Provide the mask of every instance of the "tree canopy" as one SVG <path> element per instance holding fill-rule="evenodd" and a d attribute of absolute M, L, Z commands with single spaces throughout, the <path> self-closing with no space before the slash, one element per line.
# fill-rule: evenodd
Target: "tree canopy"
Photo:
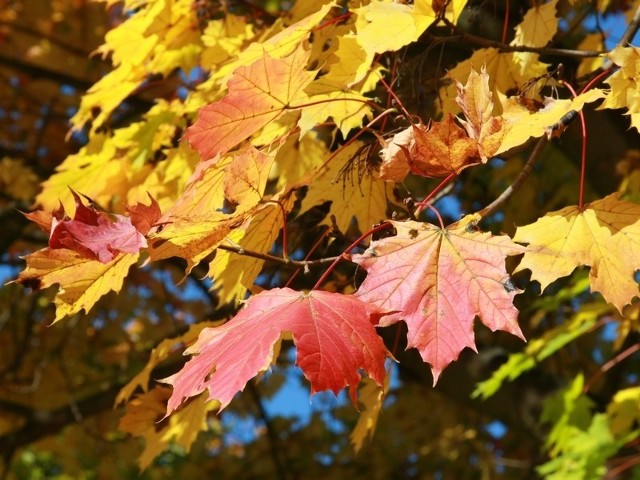
<path fill-rule="evenodd" d="M 197 478 L 209 474 L 222 478 L 605 478 L 635 478 L 640 473 L 640 339 L 638 273 L 640 260 L 640 48 L 633 45 L 640 26 L 640 0 L 441 1 L 109 0 L 88 2 L 31 0 L 0 5 L 0 217 L 3 225 L 0 249 L 0 471 L 7 478 Z M 313 404 L 295 405 L 301 389 L 313 396 Z"/>

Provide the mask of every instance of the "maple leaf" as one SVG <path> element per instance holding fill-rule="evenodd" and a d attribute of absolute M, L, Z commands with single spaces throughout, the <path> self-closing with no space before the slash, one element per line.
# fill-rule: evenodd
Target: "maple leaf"
<path fill-rule="evenodd" d="M 478 73 L 472 67 L 466 85 L 456 82 L 458 93 L 455 100 L 464 113 L 466 120 L 461 120 L 470 139 L 476 140 L 479 157 L 484 162 L 492 157 L 524 144 L 530 139 L 553 134 L 552 127 L 565 115 L 571 111 L 578 112 L 582 110 L 585 104 L 599 100 L 605 96 L 602 90 L 592 89 L 570 100 L 563 100 L 551 98 L 544 98 L 544 107 L 533 112 L 523 105 L 519 96 L 508 97 L 498 92 L 497 96 L 503 113 L 499 117 L 494 114 L 494 103 L 486 66 Z M 463 142 L 452 159 L 458 162 L 462 154 L 468 155 L 472 164 L 471 146 L 460 133 L 456 131 L 448 142 L 446 135 L 441 135 L 443 141 L 435 160 L 447 154 L 447 149 L 454 141 Z"/>
<path fill-rule="evenodd" d="M 252 147 L 247 150 L 233 157 L 229 166 L 225 168 L 224 185 L 224 189 L 225 197 L 231 202 L 241 206 L 246 205 L 253 206 L 258 203 L 262 196 L 267 182 L 270 169 L 275 157 L 263 153 Z"/>
<path fill-rule="evenodd" d="M 35 289 L 43 289 L 55 284 L 59 284 L 60 288 L 54 300 L 56 307 L 56 315 L 54 323 L 69 315 L 82 311 L 89 312 L 98 299 L 111 291 L 119 292 L 131 266 L 136 263 L 139 255 L 135 254 L 120 254 L 107 264 L 86 257 L 74 251 L 66 249 L 53 250 L 45 248 L 25 257 L 27 265 L 16 281 Z"/>
<path fill-rule="evenodd" d="M 235 15 L 225 15 L 224 18 L 217 20 L 209 20 L 205 29 L 202 35 L 202 41 L 205 47 L 202 53 L 201 62 L 205 68 L 210 68 L 221 64 L 227 60 L 237 56 L 241 51 L 245 43 L 255 35 L 253 26 L 247 23 L 247 21 L 244 17 Z"/>
<path fill-rule="evenodd" d="M 364 230 L 387 217 L 387 202 L 393 198 L 393 187 L 391 183 L 383 181 L 368 170 L 363 162 L 350 163 L 352 158 L 363 144 L 359 142 L 355 142 L 350 145 L 342 148 L 329 164 L 316 170 L 309 181 L 308 192 L 303 200 L 300 213 L 303 213 L 313 207 L 331 201 L 331 213 L 335 215 L 337 225 L 342 231 L 346 231 L 355 216 L 360 228 Z M 325 219 L 323 224 L 329 224 L 331 220 Z"/>
<path fill-rule="evenodd" d="M 358 16 L 356 20 L 357 40 L 367 52 L 370 59 L 374 54 L 389 51 L 395 51 L 417 40 L 420 36 L 437 18 L 433 9 L 427 0 L 418 0 L 413 6 L 394 2 L 372 2 L 362 7 L 353 10 Z"/>
<path fill-rule="evenodd" d="M 103 124 L 117 106 L 131 94 L 151 74 L 160 74 L 165 75 L 178 68 L 188 71 L 196 64 L 197 58 L 202 48 L 198 29 L 192 28 L 197 19 L 191 0 L 157 0 L 153 2 L 141 2 L 130 10 L 131 14 L 121 24 L 107 32 L 105 39 L 106 43 L 96 51 L 104 55 L 110 54 L 116 68 L 96 82 L 82 98 L 80 107 L 71 120 L 74 128 L 79 129 L 88 121 L 92 120 L 92 133 Z M 98 109 L 98 115 L 94 118 L 93 109 Z"/>
<path fill-rule="evenodd" d="M 492 80 L 492 88 L 494 105 L 499 106 L 497 92 L 507 92 L 512 89 L 519 88 L 533 77 L 546 74 L 548 65 L 537 60 L 538 55 L 533 53 L 535 61 L 531 64 L 526 72 L 521 71 L 520 66 L 514 59 L 515 52 L 502 52 L 493 48 L 482 48 L 475 51 L 470 58 L 459 63 L 449 71 L 449 77 L 461 81 L 468 78 L 472 70 L 477 70 L 484 67 Z M 457 83 L 452 83 L 441 88 L 437 106 L 445 113 L 457 114 L 460 109 L 455 100 L 458 93 Z M 494 111 L 495 115 L 499 115 L 500 111 Z"/>
<path fill-rule="evenodd" d="M 622 67 L 609 77 L 606 81 L 610 86 L 611 90 L 600 108 L 627 108 L 627 113 L 631 119 L 631 124 L 636 130 L 640 131 L 640 102 L 638 93 L 640 89 L 640 51 L 639 47 L 632 46 L 630 47 L 618 47 L 609 53 L 609 58 L 617 65 Z"/>
<path fill-rule="evenodd" d="M 460 173 L 463 169 L 480 163 L 477 142 L 468 136 L 464 129 L 457 125 L 453 116 L 449 114 L 443 121 L 439 122 L 430 121 L 426 132 L 417 126 L 413 128 L 415 147 L 408 160 L 409 166 L 413 173 L 426 177 L 441 177 L 456 173 Z"/>
<path fill-rule="evenodd" d="M 332 58 L 336 60 L 330 64 L 328 73 L 311 83 L 305 90 L 309 95 L 310 105 L 301 110 L 301 118 L 298 124 L 302 135 L 331 116 L 345 139 L 351 129 L 361 126 L 363 118 L 371 118 L 371 108 L 367 103 L 370 99 L 366 98 L 363 94 L 373 89 L 381 76 L 379 69 L 369 69 L 366 53 L 354 37 L 341 37 L 338 46 Z"/>
<path fill-rule="evenodd" d="M 112 221 L 108 214 L 84 205 L 78 195 L 72 191 L 76 204 L 75 214 L 73 220 L 53 218 L 48 246 L 52 249 L 70 249 L 88 258 L 96 259 L 103 263 L 110 263 L 120 252 L 134 254 L 147 245 L 145 237 L 132 224 L 130 218 L 120 215 L 114 215 L 116 221 Z"/>
<path fill-rule="evenodd" d="M 633 274 L 640 268 L 640 206 L 620 199 L 618 192 L 601 199 L 586 205 L 582 212 L 575 206 L 567 207 L 561 210 L 549 213 L 532 224 L 518 228 L 514 237 L 514 241 L 528 244 L 528 248 L 516 272 L 526 269 L 531 270 L 533 280 L 539 281 L 543 290 L 556 279 L 569 275 L 578 265 L 590 266 L 590 283 L 592 290 L 599 292 L 620 311 L 638 294 L 638 286 Z"/>
<path fill-rule="evenodd" d="M 260 372 L 266 370 L 274 359 L 274 348 L 282 338 L 291 335 L 298 349 L 296 362 L 310 382 L 312 393 L 329 389 L 337 394 L 344 386 L 349 386 L 351 400 L 356 404 L 357 386 L 361 378 L 359 370 L 363 370 L 379 385 L 383 384 L 385 376 L 384 364 L 387 352 L 375 329 L 381 313 L 376 307 L 353 296 L 321 291 L 299 292 L 286 288 L 275 288 L 251 297 L 244 308 L 224 326 L 202 330 L 197 342 L 185 352 L 196 355 L 179 372 L 166 380 L 175 387 L 166 407 L 168 413 L 176 409 L 184 400 L 209 389 L 209 397 L 220 402 L 220 409 L 224 409 L 236 393 L 244 389 L 246 383 Z"/>
<path fill-rule="evenodd" d="M 230 74 L 241 67 L 246 67 L 260 59 L 266 54 L 275 59 L 281 59 L 290 55 L 308 38 L 310 34 L 335 5 L 333 1 L 322 5 L 312 4 L 308 5 L 312 11 L 305 17 L 306 12 L 301 13 L 303 18 L 283 29 L 283 21 L 278 21 L 263 34 L 264 40 L 252 42 L 243 50 L 239 54 L 236 59 L 223 65 L 216 71 L 212 72 L 211 80 L 216 85 L 226 85 Z M 302 10 L 307 4 L 300 2 L 295 4 L 289 13 L 294 15 L 296 10 Z"/>
<path fill-rule="evenodd" d="M 352 260 L 367 269 L 367 276 L 355 295 L 365 302 L 369 302 L 388 312 L 394 312 L 382 319 L 380 325 L 385 326 L 404 320 L 408 327 L 408 348 L 417 348 L 424 361 L 430 363 L 435 385 L 442 370 L 457 357 L 466 346 L 475 350 L 473 323 L 475 315 L 492 330 L 503 330 L 523 338 L 517 322 L 518 311 L 513 304 L 513 298 L 519 291 L 511 282 L 504 266 L 504 256 L 522 253 L 524 248 L 514 244 L 508 236 L 496 236 L 474 230 L 473 223 L 479 217 L 468 216 L 446 229 L 414 221 L 390 222 L 397 231 L 397 235 L 373 242 L 365 254 L 353 256 Z"/>
<path fill-rule="evenodd" d="M 158 224 L 167 226 L 149 236 L 149 256 L 154 260 L 177 256 L 187 259 L 187 272 L 216 248 L 232 230 L 238 228 L 254 214 L 260 203 L 268 180 L 268 173 L 274 160 L 273 156 L 264 154 L 253 148 L 249 148 L 222 159 L 214 158 L 206 162 L 202 162 L 193 174 L 192 179 L 182 197 L 159 219 Z M 222 213 L 225 194 L 231 202 L 240 202 L 232 213 Z"/>
<path fill-rule="evenodd" d="M 217 403 L 208 401 L 206 394 L 199 395 L 170 417 L 158 423 L 162 419 L 165 409 L 165 403 L 170 394 L 170 388 L 159 386 L 148 392 L 139 395 L 127 405 L 125 414 L 120 420 L 118 428 L 123 431 L 145 439 L 145 447 L 138 461 L 139 465 L 142 470 L 148 467 L 156 457 L 169 447 L 172 442 L 182 447 L 188 452 L 200 432 L 208 429 L 207 418 L 209 413 L 217 408 Z"/>
<path fill-rule="evenodd" d="M 528 10 L 520 24 L 516 26 L 514 40 L 509 44 L 513 46 L 543 47 L 548 44 L 556 33 L 558 28 L 558 19 L 556 18 L 557 0 L 552 0 L 547 3 L 536 5 Z M 514 52 L 513 55 L 514 62 L 520 66 L 521 73 L 527 72 L 532 63 L 536 63 L 539 55 L 529 52 Z"/>
<path fill-rule="evenodd" d="M 203 159 L 209 159 L 226 152 L 237 144 L 246 139 L 290 108 L 296 108 L 292 103 L 305 100 L 307 96 L 303 89 L 313 80 L 315 73 L 305 70 L 309 54 L 299 47 L 289 56 L 283 59 L 274 59 L 265 51 L 264 55 L 249 66 L 237 68 L 228 84 L 228 93 L 219 101 L 202 108 L 199 112 L 197 121 L 187 129 L 186 137 L 192 146 L 198 150 Z"/>
<path fill-rule="evenodd" d="M 561 120 L 563 116 L 572 111 L 580 112 L 586 104 L 602 99 L 605 95 L 601 89 L 592 89 L 572 99 L 561 99 L 545 98 L 545 107 L 535 112 L 530 111 L 519 103 L 517 97 L 506 98 L 501 96 L 503 111 L 502 117 L 503 125 L 499 146 L 494 150 L 493 155 L 498 155 L 525 143 L 531 138 L 538 138 L 544 135 L 549 136 L 552 132 L 550 128 Z"/>

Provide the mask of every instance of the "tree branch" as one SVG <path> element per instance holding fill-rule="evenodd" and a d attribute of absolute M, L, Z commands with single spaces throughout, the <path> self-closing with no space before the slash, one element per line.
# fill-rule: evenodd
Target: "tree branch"
<path fill-rule="evenodd" d="M 625 46 L 632 41 L 636 34 L 640 28 L 640 7 L 638 7 L 631 21 L 627 27 L 620 40 L 617 46 Z"/>
<path fill-rule="evenodd" d="M 484 47 L 490 47 L 495 48 L 503 52 L 528 52 L 546 55 L 551 55 L 581 58 L 600 57 L 604 52 L 568 49 L 563 48 L 518 46 L 506 44 L 499 41 L 489 39 L 460 31 L 456 26 L 448 22 L 445 22 L 456 32 L 451 36 L 445 37 L 429 34 L 433 40 L 449 42 L 451 41 L 462 42 L 466 41 Z"/>
<path fill-rule="evenodd" d="M 286 480 L 291 477 L 288 472 L 286 466 L 287 465 L 286 450 L 280 445 L 280 441 L 276 431 L 271 422 L 262 402 L 260 395 L 254 383 L 250 381 L 247 385 L 247 389 L 253 398 L 258 410 L 258 413 L 265 425 L 270 451 L 278 477 L 282 480 Z M 281 458 L 281 451 L 284 458 Z"/>
<path fill-rule="evenodd" d="M 529 158 L 516 178 L 494 201 L 476 213 L 478 214 L 483 218 L 489 215 L 499 208 L 503 204 L 518 190 L 531 173 L 535 164 L 547 143 L 548 143 L 547 137 L 543 135 L 538 141 Z"/>
<path fill-rule="evenodd" d="M 228 251 L 239 255 L 243 255 L 284 265 L 302 268 L 306 268 L 323 265 L 335 261 L 337 257 L 329 257 L 312 260 L 293 260 L 289 258 L 284 258 L 245 249 L 239 246 L 225 245 L 221 245 L 217 247 L 222 250 Z"/>

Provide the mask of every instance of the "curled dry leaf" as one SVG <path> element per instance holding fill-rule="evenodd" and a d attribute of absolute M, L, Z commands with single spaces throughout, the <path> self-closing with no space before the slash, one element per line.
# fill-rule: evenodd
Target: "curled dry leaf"
<path fill-rule="evenodd" d="M 387 142 L 380 151 L 381 163 L 379 177 L 384 180 L 398 182 L 402 182 L 406 176 L 410 171 L 407 155 L 405 151 L 412 152 L 415 148 L 414 128 L 425 129 L 424 125 L 420 124 L 415 126 L 409 127 L 395 134 L 391 140 Z"/>
<path fill-rule="evenodd" d="M 408 161 L 412 173 L 430 178 L 447 176 L 453 173 L 457 174 L 465 168 L 480 163 L 477 142 L 468 136 L 464 129 L 459 126 L 452 115 L 448 115 L 442 122 L 430 122 L 427 132 L 414 127 L 415 147 Z"/>

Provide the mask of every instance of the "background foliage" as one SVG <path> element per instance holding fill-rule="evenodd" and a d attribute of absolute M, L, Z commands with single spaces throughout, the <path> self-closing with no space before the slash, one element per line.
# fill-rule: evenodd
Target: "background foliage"
<path fill-rule="evenodd" d="M 238 254 L 239 248 L 282 258 L 284 241 L 280 228 L 286 211 L 286 251 L 290 258 L 319 260 L 293 279 L 291 288 L 311 289 L 327 267 L 320 260 L 341 254 L 358 235 L 385 218 L 405 219 L 411 206 L 433 192 L 441 181 L 413 174 L 396 183 L 379 180 L 381 146 L 407 125 L 399 101 L 416 120 L 442 119 L 443 112 L 458 114 L 454 79 L 466 84 L 470 71 L 486 65 L 491 88 L 540 110 L 543 97 L 570 98 L 560 79 L 580 90 L 594 78 L 605 91 L 604 110 L 585 106 L 588 143 L 584 200 L 590 203 L 617 191 L 632 203 L 640 198 L 640 151 L 638 141 L 637 52 L 596 56 L 632 42 L 640 20 L 638 1 L 466 2 L 407 2 L 403 7 L 354 2 L 226 2 L 179 0 L 104 2 L 28 0 L 0 6 L 0 217 L 0 276 L 8 282 L 26 268 L 22 256 L 47 246 L 48 236 L 20 212 L 57 209 L 61 203 L 71 217 L 76 207 L 69 187 L 89 197 L 101 209 L 117 215 L 151 195 L 173 219 L 153 238 L 172 239 L 194 223 L 202 225 L 195 248 L 190 239 L 172 247 L 149 240 L 153 264 L 131 268 L 117 294 L 102 291 L 78 302 L 72 281 L 61 291 L 55 286 L 34 291 L 11 282 L 0 289 L 0 448 L 6 478 L 157 478 L 214 475 L 224 478 L 367 478 L 588 478 L 637 476 L 640 413 L 638 304 L 628 297 L 618 309 L 590 290 L 589 268 L 582 267 L 552 283 L 543 293 L 527 269 L 513 274 L 519 325 L 528 341 L 478 325 L 475 330 L 478 355 L 466 348 L 432 388 L 432 374 L 415 349 L 406 350 L 406 326 L 401 322 L 378 330 L 398 362 L 386 384 L 383 411 L 376 416 L 383 393 L 368 379 L 361 385 L 359 413 L 345 397 L 316 396 L 309 415 L 299 419 L 287 412 L 296 408 L 283 398 L 310 387 L 295 366 L 292 343 L 284 341 L 277 365 L 258 382 L 251 381 L 221 414 L 203 393 L 163 420 L 172 388 L 154 381 L 178 372 L 187 359 L 181 354 L 203 328 L 233 317 L 245 292 L 284 286 L 296 270 L 295 265 Z M 303 92 L 319 104 L 295 111 L 297 96 L 282 104 L 283 115 L 239 138 L 225 149 L 199 141 L 194 123 L 204 105 L 230 100 L 232 73 L 269 52 L 273 59 L 288 59 L 299 43 L 309 56 L 299 82 L 317 80 Z M 482 230 L 510 235 L 547 213 L 579 203 L 582 137 L 578 121 L 548 143 L 520 190 L 481 221 Z M 488 205 L 513 182 L 536 148 L 523 140 L 523 146 L 485 164 L 462 170 L 435 203 L 447 225 Z M 225 182 L 206 161 L 251 136 L 251 143 L 276 157 L 269 176 L 256 174 L 263 189 L 247 217 L 218 236 L 219 218 L 206 217 L 220 207 L 239 215 L 254 196 Z M 344 261 L 322 283 L 322 290 L 351 294 L 365 273 Z M 387 106 L 397 109 L 352 144 L 344 145 Z M 531 37 L 523 26 L 532 11 L 540 13 Z M 193 173 L 210 183 L 204 193 L 193 186 Z M 634 271 L 640 266 L 630 250 L 624 260 Z M 506 270 L 513 273 L 519 257 L 509 257 Z M 438 222 L 428 209 L 418 219 Z M 237 180 L 252 169 L 246 167 L 233 174 Z M 332 156 L 328 171 L 315 170 Z M 298 127 L 306 136 L 287 135 Z"/>

